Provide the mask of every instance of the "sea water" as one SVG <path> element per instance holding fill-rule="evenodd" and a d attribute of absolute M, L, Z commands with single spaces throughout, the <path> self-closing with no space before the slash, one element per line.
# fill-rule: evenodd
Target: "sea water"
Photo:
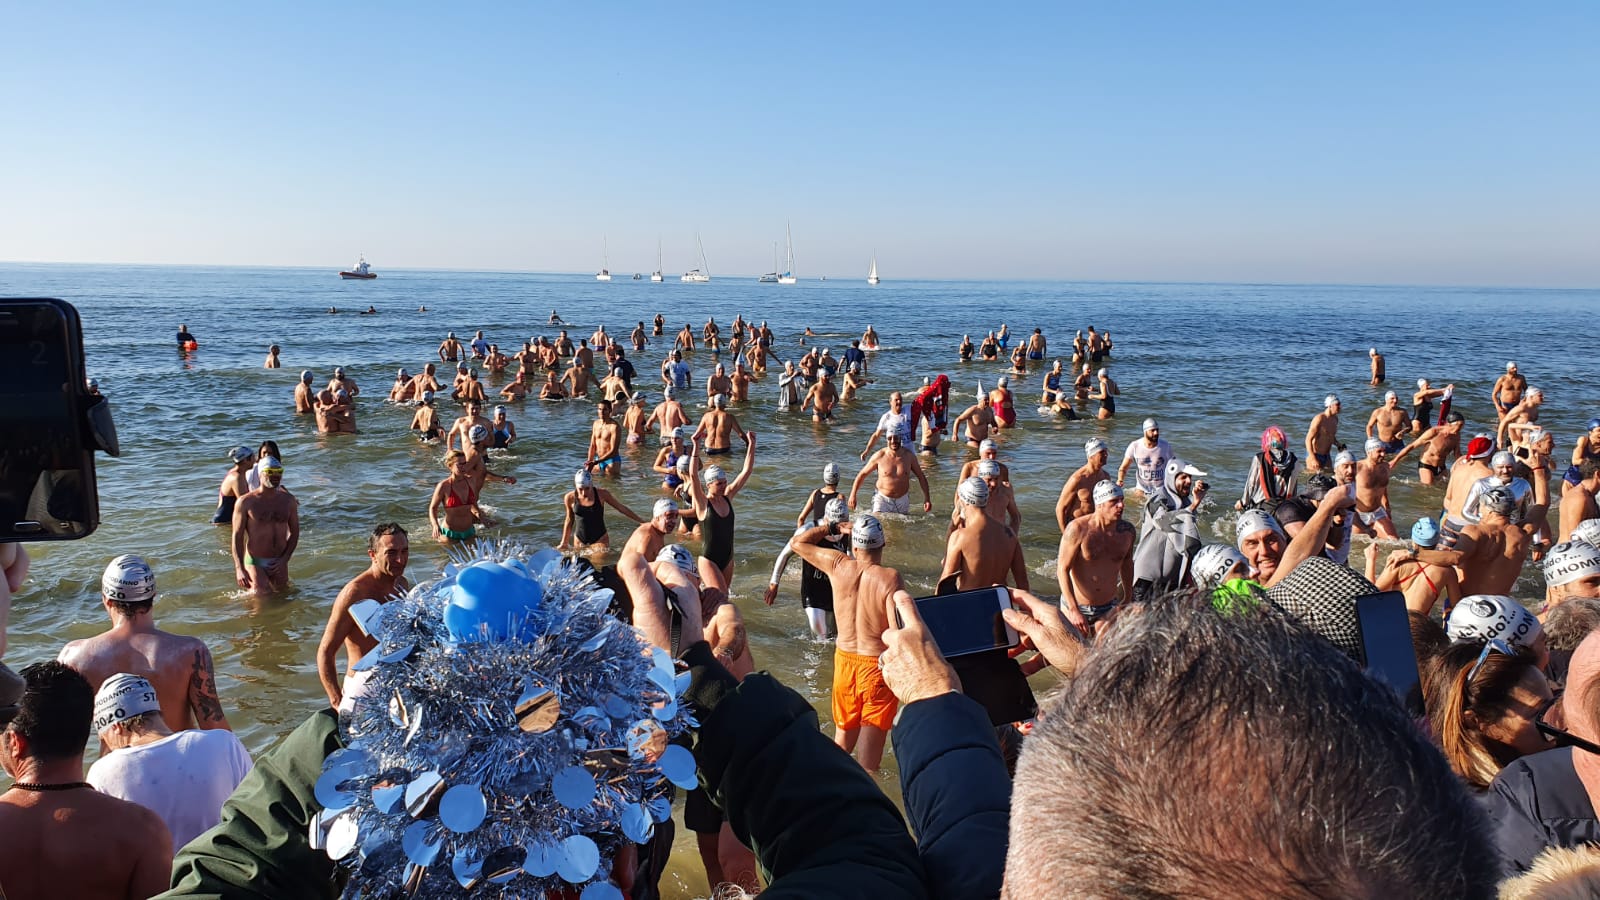
<path fill-rule="evenodd" d="M 736 313 L 774 328 L 778 360 L 797 358 L 807 326 L 836 357 L 871 324 L 885 348 L 869 356 L 871 384 L 827 426 L 776 408 L 778 363 L 732 411 L 759 438 L 755 475 L 738 498 L 734 598 L 745 615 L 755 662 L 811 700 L 828 730 L 832 648 L 811 638 L 798 602 L 795 562 L 773 608 L 760 602 L 771 568 L 825 462 L 838 462 L 848 483 L 891 390 L 916 391 L 925 377 L 946 373 L 953 381 L 952 418 L 994 383 L 1010 362 L 958 362 L 957 344 L 1009 324 L 1013 348 L 1037 327 L 1066 366 L 1074 332 L 1092 325 L 1114 337 L 1111 373 L 1121 389 L 1115 420 L 1067 422 L 1036 413 L 1042 366 L 1011 380 L 1020 422 L 999 439 L 1023 516 L 1021 535 L 1036 592 L 1056 595 L 1054 502 L 1091 436 L 1111 441 L 1113 470 L 1146 416 L 1155 416 L 1174 450 L 1208 472 L 1213 492 L 1201 519 L 1216 540 L 1232 540 L 1232 506 L 1263 428 L 1279 424 L 1302 456 L 1306 426 L 1331 391 L 1345 400 L 1339 438 L 1359 449 L 1367 416 L 1391 387 L 1408 407 L 1417 377 L 1457 386 L 1453 407 L 1467 417 L 1466 435 L 1494 428 L 1491 386 L 1511 358 L 1548 399 L 1540 422 L 1557 434 L 1558 472 L 1587 418 L 1600 414 L 1600 392 L 1594 382 L 1596 291 L 1419 287 L 1090 283 L 807 280 L 791 286 L 720 276 L 707 285 L 547 274 L 383 270 L 375 281 L 342 281 L 332 270 L 0 264 L 0 296 L 52 296 L 71 301 L 83 315 L 88 370 L 113 404 L 124 455 L 98 460 L 102 524 L 86 541 L 34 545 L 32 576 L 14 604 L 6 662 L 14 667 L 54 656 L 66 641 L 96 634 L 108 624 L 97 597 L 100 571 L 118 553 L 143 554 L 157 570 L 159 626 L 208 641 L 230 723 L 256 755 L 326 702 L 313 659 L 331 602 L 343 584 L 366 566 L 365 537 L 377 522 L 398 521 L 411 533 L 411 578 L 430 578 L 446 559 L 430 537 L 426 509 L 432 487 L 444 474 L 441 447 L 420 443 L 406 431 L 412 411 L 382 402 L 400 366 L 416 374 L 451 330 L 466 344 L 479 328 L 509 356 L 532 336 L 557 334 L 544 323 L 558 309 L 575 341 L 602 324 L 629 349 L 652 405 L 660 400 L 658 368 L 675 332 L 713 316 L 726 331 Z M 242 596 L 233 579 L 227 529 L 209 525 L 230 448 L 266 439 L 282 447 L 286 486 L 299 498 L 302 533 L 288 597 L 264 605 Z M 510 452 L 494 451 L 489 464 L 519 483 L 486 485 L 482 503 L 499 525 L 487 533 L 552 546 L 560 539 L 563 497 L 584 457 L 594 404 L 529 401 L 508 404 L 520 438 Z M 972 451 L 948 441 L 937 458 L 924 457 L 935 513 L 887 518 L 886 563 L 900 568 L 913 594 L 932 593 L 957 475 Z M 293 415 L 292 391 L 303 368 L 324 384 L 336 365 L 359 382 L 358 435 L 319 435 L 310 417 Z M 598 481 L 642 514 L 660 494 L 651 444 L 625 448 L 622 475 Z M 1390 495 L 1402 534 L 1421 515 L 1437 515 L 1444 486 L 1421 487 L 1409 460 L 1398 468 Z M 691 837 L 681 833 L 668 895 L 704 895 L 703 880 Z M 698 416 L 714 358 L 701 349 L 685 406 Z M 667 333 L 633 355 L 628 333 L 664 314 Z M 1368 386 L 1368 347 L 1387 354 L 1389 383 Z M 1515 591 L 1525 601 L 1543 596 L 1543 578 L 1529 566 Z M 197 336 L 199 350 L 182 354 L 172 338 L 181 322 Z M 620 548 L 633 523 L 608 510 L 613 545 Z M 283 369 L 261 367 L 272 343 L 281 345 Z M 891 752 L 879 781 L 898 796 Z M 512 374 L 482 377 L 492 395 Z M 458 409 L 441 402 L 446 424 Z"/>

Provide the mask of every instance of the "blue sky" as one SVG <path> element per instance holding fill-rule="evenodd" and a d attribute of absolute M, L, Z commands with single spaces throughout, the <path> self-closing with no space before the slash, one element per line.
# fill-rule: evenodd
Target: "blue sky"
<path fill-rule="evenodd" d="M 1600 284 L 1599 5 L 1553 4 L 1182 4 L 914 5 L 640 4 L 8 4 L 1 43 L 0 260 L 341 266 L 363 251 L 376 266 L 593 271 L 607 239 L 614 272 L 651 271 L 659 235 L 670 273 L 690 268 L 698 230 L 715 274 L 765 272 L 790 220 L 801 275 L 862 276 L 875 252 L 886 277 L 1380 282 L 1592 286 Z"/>

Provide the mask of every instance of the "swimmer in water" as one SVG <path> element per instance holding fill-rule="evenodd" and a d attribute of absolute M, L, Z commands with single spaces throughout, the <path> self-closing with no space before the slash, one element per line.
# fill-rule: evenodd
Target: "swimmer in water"
<path fill-rule="evenodd" d="M 1043 361 L 1047 352 L 1047 342 L 1042 333 L 1042 329 L 1036 327 L 1027 342 L 1026 346 L 1028 359 L 1032 361 Z"/>
<path fill-rule="evenodd" d="M 418 403 L 410 428 L 422 441 L 434 441 L 444 436 L 444 430 L 438 421 L 437 413 L 433 406 L 434 396 L 433 391 L 424 391 Z"/>
<path fill-rule="evenodd" d="M 1399 407 L 1398 396 L 1393 390 L 1385 393 L 1383 405 L 1373 411 L 1366 426 L 1366 435 L 1369 439 L 1376 438 L 1384 444 L 1387 454 L 1397 454 L 1404 445 L 1401 435 L 1410 430 L 1410 417 L 1404 409 Z"/>
<path fill-rule="evenodd" d="M 964 363 L 971 362 L 975 354 L 976 349 L 970 337 L 970 334 L 964 334 L 963 339 L 958 348 L 958 353 L 960 361 Z"/>
<path fill-rule="evenodd" d="M 491 446 L 498 449 L 506 449 L 517 439 L 516 425 L 508 419 L 506 407 L 498 405 L 494 409 L 494 414 L 490 425 L 492 435 Z"/>
<path fill-rule="evenodd" d="M 806 379 L 798 370 L 793 361 L 784 361 L 784 371 L 779 377 L 779 397 L 778 410 L 786 410 L 799 406 L 804 396 L 802 392 L 806 387 Z"/>
<path fill-rule="evenodd" d="M 283 467 L 277 459 L 268 457 L 261 460 L 262 486 L 241 497 L 235 505 L 232 527 L 232 553 L 237 584 L 260 598 L 283 591 L 288 585 L 288 562 L 298 545 L 300 534 L 297 499 L 281 488 Z"/>
<path fill-rule="evenodd" d="M 658 428 L 660 444 L 664 446 L 669 443 L 678 428 L 688 424 L 688 418 L 677 398 L 677 390 L 669 384 L 663 391 L 663 400 L 651 413 L 644 426 L 647 432 L 653 424 Z"/>
<path fill-rule="evenodd" d="M 1014 398 L 1009 388 L 1009 379 L 1002 375 L 998 380 L 995 388 L 990 391 L 988 397 L 989 402 L 999 426 L 1004 429 L 1016 427 L 1017 415 L 1014 406 Z"/>
<path fill-rule="evenodd" d="M 822 369 L 819 373 L 819 379 L 808 390 L 801 404 L 802 412 L 809 408 L 813 408 L 813 421 L 819 424 L 832 420 L 835 408 L 839 401 L 839 393 L 833 384 L 828 370 Z"/>
<path fill-rule="evenodd" d="M 629 406 L 623 417 L 622 427 L 626 435 L 626 441 L 628 445 L 643 445 L 649 430 L 648 426 L 649 416 L 645 411 L 646 397 L 643 392 L 638 392 L 629 397 Z"/>
<path fill-rule="evenodd" d="M 1061 361 L 1057 359 L 1053 363 L 1051 370 L 1044 376 L 1040 401 L 1040 406 L 1047 406 L 1056 405 L 1058 400 L 1062 397 L 1061 380 L 1063 374 Z M 1067 409 L 1072 409 L 1069 404 Z"/>
<path fill-rule="evenodd" d="M 677 467 L 681 460 L 687 465 L 686 459 L 692 430 L 686 426 L 680 426 L 667 433 L 665 440 L 654 461 L 652 469 L 663 477 L 662 487 L 667 490 L 674 491 L 684 484 Z"/>
<path fill-rule="evenodd" d="M 1101 368 L 1097 374 L 1099 385 L 1099 392 L 1090 397 L 1099 401 L 1100 407 L 1097 413 L 1097 418 L 1102 420 L 1114 417 L 1115 413 L 1115 396 L 1120 395 L 1120 389 L 1114 380 L 1110 378 L 1108 368 Z"/>
<path fill-rule="evenodd" d="M 861 367 L 859 363 L 855 363 L 850 370 L 846 372 L 844 379 L 844 388 L 840 396 L 840 401 L 846 403 L 851 402 L 861 388 L 874 381 L 865 377 L 861 374 Z"/>
<path fill-rule="evenodd" d="M 314 412 L 316 407 L 315 400 L 316 394 L 311 387 L 315 377 L 310 370 L 303 370 L 300 374 L 300 381 L 296 386 L 294 393 L 295 410 L 297 415 L 301 415 Z"/>
<path fill-rule="evenodd" d="M 500 390 L 500 396 L 504 399 L 510 401 L 520 401 L 526 398 L 530 390 L 530 386 L 526 379 L 526 369 L 518 371 L 514 379 Z"/>
<path fill-rule="evenodd" d="M 396 403 L 411 402 L 415 397 L 415 381 L 404 368 L 400 368 L 397 372 L 396 378 L 389 394 L 389 401 Z"/>
<path fill-rule="evenodd" d="M 481 405 L 475 401 L 465 403 L 463 415 L 459 417 L 453 422 L 446 438 L 446 450 L 457 447 L 465 450 L 465 445 L 470 442 L 470 434 L 473 427 L 478 426 L 491 430 L 492 423 L 486 418 L 481 415 Z"/>
<path fill-rule="evenodd" d="M 452 450 L 446 456 L 445 465 L 451 474 L 437 484 L 430 500 L 428 512 L 434 539 L 440 543 L 465 542 L 475 539 L 477 525 L 482 518 L 478 503 L 478 493 L 468 476 L 465 454 L 458 450 Z"/>
<path fill-rule="evenodd" d="M 594 486 L 591 474 L 585 469 L 574 473 L 574 490 L 567 492 L 563 499 L 565 514 L 561 539 L 557 549 L 563 553 L 571 550 L 581 552 L 604 552 L 610 549 L 609 535 L 604 518 L 604 506 L 609 505 L 642 526 L 647 521 L 619 501 L 608 490 Z"/>
<path fill-rule="evenodd" d="M 1434 421 L 1433 400 L 1443 398 L 1447 398 L 1453 395 L 1454 384 L 1442 389 L 1433 389 L 1427 379 L 1418 379 L 1417 388 L 1413 395 L 1413 405 L 1411 415 L 1411 430 L 1414 434 L 1419 433 Z"/>
<path fill-rule="evenodd" d="M 422 373 L 414 377 L 412 393 L 413 397 L 421 397 L 424 392 L 438 393 L 441 388 L 436 376 L 436 367 L 434 363 L 430 362 L 425 365 Z"/>
<path fill-rule="evenodd" d="M 596 418 L 591 427 L 591 433 L 584 466 L 585 470 L 598 468 L 602 474 L 620 475 L 620 463 L 621 427 L 612 417 L 612 402 L 602 398 L 596 405 Z"/>
<path fill-rule="evenodd" d="M 1370 367 L 1370 377 L 1369 384 L 1375 386 L 1382 384 L 1386 378 L 1386 370 L 1385 357 L 1374 347 L 1369 349 Z"/>
<path fill-rule="evenodd" d="M 732 454 L 731 437 L 736 434 L 743 439 L 747 448 L 750 444 L 750 433 L 745 431 L 735 416 L 726 411 L 726 395 L 718 395 L 712 399 L 711 408 L 703 417 L 693 435 L 693 440 L 703 442 L 705 454 L 709 456 Z"/>
<path fill-rule="evenodd" d="M 541 387 L 539 398 L 543 400 L 566 400 L 567 396 L 556 371 L 552 368 L 547 374 L 546 382 Z"/>
<path fill-rule="evenodd" d="M 1337 431 L 1339 423 L 1339 414 L 1342 408 L 1341 402 L 1335 393 L 1325 396 L 1323 411 L 1315 415 L 1311 421 L 1304 443 L 1308 454 L 1307 469 L 1312 472 L 1321 472 L 1332 468 L 1332 453 L 1336 450 L 1344 450 L 1344 445 L 1337 440 Z"/>
<path fill-rule="evenodd" d="M 263 365 L 264 368 L 272 369 L 281 368 L 281 363 L 279 359 L 280 349 L 278 344 L 271 344 L 269 348 L 268 354 Z"/>
<path fill-rule="evenodd" d="M 587 397 L 591 373 L 591 369 L 585 365 L 583 359 L 575 356 L 563 378 L 570 387 L 569 396 L 574 398 Z"/>
<path fill-rule="evenodd" d="M 453 331 L 447 333 L 447 337 L 441 343 L 438 349 L 437 354 L 441 362 L 458 362 L 461 356 L 462 346 Z"/>
<path fill-rule="evenodd" d="M 1506 414 L 1521 401 L 1524 393 L 1527 389 L 1527 379 L 1519 373 L 1517 363 L 1509 360 L 1505 365 L 1505 373 L 1496 380 L 1491 393 L 1491 400 L 1499 417 L 1504 418 Z"/>
<path fill-rule="evenodd" d="M 987 395 L 980 392 L 978 402 L 968 408 L 958 416 L 951 425 L 952 431 L 959 432 L 964 423 L 966 428 L 966 442 L 975 449 L 993 434 L 998 432 L 1000 427 L 992 408 L 987 401 Z"/>
<path fill-rule="evenodd" d="M 252 490 L 248 476 L 249 472 L 256 462 L 256 456 L 247 446 L 239 446 L 230 451 L 229 458 L 233 461 L 233 466 L 224 477 L 219 488 L 219 500 L 217 509 L 211 521 L 216 526 L 231 525 L 234 509 L 238 499 Z"/>
<path fill-rule="evenodd" d="M 865 330 L 860 340 L 861 349 L 876 350 L 880 348 L 880 340 L 878 334 L 870 323 Z"/>

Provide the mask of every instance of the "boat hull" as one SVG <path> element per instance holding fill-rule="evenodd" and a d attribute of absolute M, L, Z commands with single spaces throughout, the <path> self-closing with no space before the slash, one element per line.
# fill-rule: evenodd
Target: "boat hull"
<path fill-rule="evenodd" d="M 349 280 L 371 280 L 378 277 L 376 273 L 362 273 L 346 271 L 342 271 L 338 273 L 342 279 Z"/>

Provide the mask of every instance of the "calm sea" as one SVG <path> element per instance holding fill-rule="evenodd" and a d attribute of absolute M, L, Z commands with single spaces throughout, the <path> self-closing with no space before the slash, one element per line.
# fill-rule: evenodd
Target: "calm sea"
<path fill-rule="evenodd" d="M 398 367 L 418 371 L 450 329 L 465 341 L 479 328 L 509 353 L 539 333 L 553 307 L 584 336 L 599 322 L 619 337 L 660 311 L 673 330 L 741 314 L 775 328 L 779 357 L 793 356 L 806 326 L 837 353 L 872 323 L 886 346 L 870 362 L 875 383 L 828 428 L 778 409 L 772 375 L 734 412 L 760 436 L 756 475 L 739 499 L 735 596 L 750 626 L 756 663 L 809 697 L 827 728 L 831 649 L 809 640 L 791 576 L 772 609 L 759 602 L 771 565 L 827 460 L 851 472 L 891 389 L 920 387 L 924 376 L 948 372 L 965 402 L 994 383 L 999 365 L 958 363 L 955 345 L 1007 323 L 1017 339 L 1037 326 L 1068 357 L 1073 331 L 1093 324 L 1116 338 L 1113 374 L 1123 389 L 1115 421 L 1066 423 L 1035 414 L 1039 373 L 1013 380 L 1022 425 L 1001 440 L 1021 505 L 1026 556 L 1042 593 L 1053 593 L 1058 533 L 1051 508 L 1087 437 L 1104 434 L 1117 449 L 1136 437 L 1142 418 L 1154 414 L 1176 450 L 1209 472 L 1215 495 L 1207 522 L 1220 537 L 1232 534 L 1230 509 L 1264 426 L 1278 423 L 1297 444 L 1330 390 L 1346 400 L 1341 437 L 1354 445 L 1383 389 L 1366 386 L 1369 345 L 1387 353 L 1390 385 L 1407 397 L 1417 377 L 1458 386 L 1454 408 L 1468 416 L 1468 431 L 1493 427 L 1489 388 L 1509 358 L 1547 395 L 1545 419 L 1565 457 L 1585 420 L 1600 413 L 1593 363 L 1600 345 L 1592 324 L 1598 291 L 1344 286 L 990 282 L 807 281 L 787 287 L 721 276 L 707 285 L 538 274 L 383 270 L 375 282 L 342 282 L 332 270 L 0 264 L 0 296 L 60 296 L 82 311 L 89 371 L 113 402 L 124 456 L 99 462 L 103 525 L 89 540 L 34 547 L 33 575 L 12 612 L 10 665 L 54 656 L 62 644 L 106 627 L 96 590 L 104 563 L 119 553 L 142 553 L 158 571 L 158 624 L 209 641 L 229 719 L 252 752 L 260 753 L 324 702 L 313 657 L 333 596 L 365 563 L 364 536 L 376 522 L 399 521 L 413 534 L 412 575 L 425 579 L 445 558 L 429 540 L 425 504 L 442 471 L 440 449 L 420 444 L 406 432 L 411 412 L 381 403 Z M 295 589 L 286 601 L 259 608 L 241 597 L 233 581 L 226 532 L 209 524 L 229 448 L 271 438 L 283 447 L 287 485 L 300 500 L 303 537 L 290 567 Z M 493 463 L 520 483 L 488 486 L 484 502 L 502 525 L 492 533 L 553 545 L 560 537 L 562 496 L 584 455 L 592 405 L 533 401 L 510 411 L 522 439 Z M 931 591 L 963 449 L 947 443 L 946 455 L 927 463 L 936 514 L 889 522 L 888 558 L 917 590 Z M 291 393 L 301 368 L 324 380 L 340 364 L 362 385 L 357 436 L 324 437 L 292 412 Z M 1416 485 L 1414 466 L 1403 466 L 1391 493 L 1402 528 L 1438 508 L 1443 489 Z M 648 456 L 631 447 L 614 493 L 638 511 L 659 495 Z M 698 860 L 686 838 L 670 875 L 682 896 L 704 895 Z M 665 344 L 659 338 L 636 363 L 651 390 Z M 199 337 L 199 351 L 180 355 L 171 336 L 183 322 Z M 1518 585 L 1519 597 L 1542 596 L 1542 579 L 1531 567 Z M 695 361 L 698 403 L 712 361 L 703 350 Z M 270 343 L 281 344 L 284 369 L 260 367 Z M 618 547 L 630 524 L 613 512 L 609 522 Z M 880 780 L 896 795 L 892 768 Z"/>

